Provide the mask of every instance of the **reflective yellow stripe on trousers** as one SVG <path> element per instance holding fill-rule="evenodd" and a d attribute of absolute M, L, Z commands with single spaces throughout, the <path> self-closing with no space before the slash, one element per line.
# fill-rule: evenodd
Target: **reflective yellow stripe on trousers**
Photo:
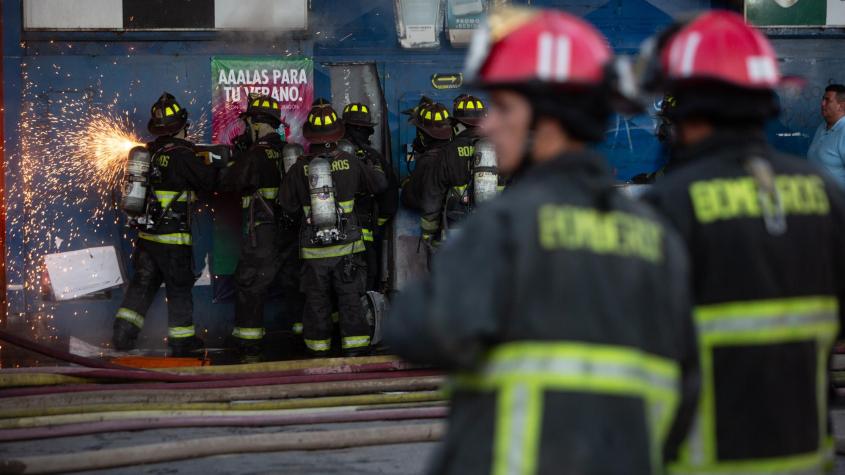
<path fill-rule="evenodd" d="M 195 336 L 195 328 L 193 324 L 189 326 L 181 327 L 169 327 L 168 332 L 168 336 L 173 339 L 186 338 Z"/>
<path fill-rule="evenodd" d="M 308 348 L 313 351 L 329 351 L 331 348 L 331 339 L 319 340 L 314 340 L 304 339 L 305 343 Z"/>
<path fill-rule="evenodd" d="M 116 318 L 125 320 L 133 324 L 139 328 L 143 328 L 144 324 L 144 316 L 130 309 L 122 307 L 117 310 Z"/>
<path fill-rule="evenodd" d="M 257 340 L 262 339 L 265 334 L 265 329 L 259 327 L 255 328 L 241 327 L 235 327 L 233 330 L 232 335 L 236 338 L 253 340 Z"/>
<path fill-rule="evenodd" d="M 656 467 L 662 463 L 662 446 L 671 424 L 679 399 L 679 366 L 671 360 L 647 354 L 634 348 L 573 342 L 516 342 L 503 345 L 492 351 L 480 372 L 455 378 L 456 386 L 476 390 L 494 390 L 499 392 L 494 447 L 493 475 L 531 474 L 537 471 L 543 410 L 543 394 L 547 391 L 572 391 L 640 397 L 646 402 L 652 437 L 651 448 L 652 464 Z"/>
<path fill-rule="evenodd" d="M 669 467 L 672 474 L 722 474 L 726 473 L 795 475 L 821 472 L 827 456 L 825 443 L 827 436 L 827 405 L 826 370 L 829 351 L 838 331 L 838 300 L 830 296 L 813 296 L 795 298 L 727 303 L 696 307 L 695 320 L 699 335 L 702 390 L 697 412 L 690 435 L 681 452 L 681 461 Z M 819 408 L 818 420 L 820 448 L 817 452 L 775 458 L 722 462 L 717 460 L 715 420 L 716 414 L 714 384 L 713 349 L 724 346 L 755 346 L 796 341 L 816 341 L 818 350 L 817 359 L 817 404 Z"/>
<path fill-rule="evenodd" d="M 362 336 L 346 336 L 342 338 L 342 349 L 349 349 L 366 347 L 370 345 L 370 335 L 364 335 Z"/>

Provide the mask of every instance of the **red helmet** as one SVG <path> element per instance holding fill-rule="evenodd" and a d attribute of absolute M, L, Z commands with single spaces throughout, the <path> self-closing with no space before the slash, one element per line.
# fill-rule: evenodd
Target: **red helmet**
<path fill-rule="evenodd" d="M 782 77 L 779 68 L 775 51 L 765 36 L 754 28 L 746 24 L 740 15 L 726 11 L 711 11 L 701 15 L 682 27 L 665 41 L 665 45 L 659 50 L 660 75 L 662 79 L 671 83 L 713 81 L 748 89 L 768 90 L 775 89 L 781 82 Z"/>
<path fill-rule="evenodd" d="M 486 25 L 477 31 L 470 46 L 465 69 L 465 77 L 483 87 L 528 85 L 532 84 L 550 86 L 599 86 L 606 81 L 606 67 L 613 57 L 607 41 L 600 32 L 588 23 L 577 17 L 560 11 L 519 8 L 502 8 L 491 14 Z"/>

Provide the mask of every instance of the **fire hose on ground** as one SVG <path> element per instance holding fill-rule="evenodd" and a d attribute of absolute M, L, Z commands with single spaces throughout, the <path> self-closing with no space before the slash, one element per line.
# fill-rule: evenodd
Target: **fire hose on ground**
<path fill-rule="evenodd" d="M 382 404 L 361 405 L 357 406 L 337 406 L 314 408 L 269 410 L 143 410 L 116 412 L 101 412 L 19 418 L 0 421 L 0 428 L 7 430 L 31 428 L 46 428 L 74 424 L 140 419 L 153 421 L 188 417 L 197 418 L 218 418 L 223 421 L 228 418 L 247 417 L 272 417 L 288 415 L 323 413 L 333 411 L 365 411 L 403 409 L 414 409 L 436 407 L 443 407 L 448 404 L 444 401 L 424 401 L 422 402 L 390 402 Z"/>
<path fill-rule="evenodd" d="M 25 457 L 0 461 L 0 474 L 37 474 L 64 473 L 179 460 L 217 455 L 298 450 L 321 450 L 378 445 L 427 442 L 440 440 L 444 432 L 444 425 L 427 423 L 401 426 L 322 431 L 316 432 L 276 433 L 205 438 L 114 449 L 105 449 L 71 454 Z"/>
<path fill-rule="evenodd" d="M 351 359 L 340 359 L 340 364 L 332 366 L 330 359 L 323 361 L 323 365 L 305 368 L 255 372 L 247 370 L 241 373 L 182 374 L 137 369 L 128 369 L 124 370 L 63 367 L 35 368 L 21 368 L 0 370 L 0 388 L 52 385 L 93 382 L 103 380 L 157 382 L 200 382 L 297 376 L 337 374 L 347 374 L 365 372 L 398 371 L 421 368 L 420 366 L 407 363 L 394 359 L 390 361 L 370 363 L 355 361 L 350 363 Z M 236 369 L 250 365 L 232 365 Z"/>
<path fill-rule="evenodd" d="M 367 394 L 383 392 L 432 390 L 440 387 L 445 380 L 439 376 L 402 378 L 353 381 L 340 381 L 294 384 L 284 384 L 257 386 L 182 390 L 184 389 L 163 389 L 139 391 L 127 391 L 116 389 L 109 391 L 74 393 L 8 398 L 0 400 L 0 418 L 22 417 L 21 413 L 28 411 L 65 410 L 72 411 L 74 407 L 95 407 L 99 405 L 114 404 L 200 403 L 245 400 L 267 400 Z"/>
<path fill-rule="evenodd" d="M 393 357 L 343 358 L 211 367 L 169 368 L 165 370 L 137 369 L 85 358 L 45 347 L 0 331 L 0 339 L 38 353 L 83 367 L 67 367 L 0 370 L 0 396 L 0 441 L 16 441 L 137 430 L 194 427 L 249 427 L 442 418 L 448 410 L 443 405 L 442 378 L 436 371 L 418 369 Z M 437 440 L 442 430 L 438 424 L 289 434 L 285 433 L 189 440 L 173 443 L 63 455 L 40 456 L 0 461 L 0 473 L 61 473 L 223 454 L 263 451 L 312 450 Z M 261 438 L 264 444 L 255 444 L 254 438 Z"/>
<path fill-rule="evenodd" d="M 283 426 L 376 421 L 384 421 L 444 418 L 448 411 L 446 407 L 420 407 L 416 408 L 365 410 L 351 410 L 298 414 L 287 414 L 251 416 L 221 416 L 149 418 L 76 423 L 56 426 L 10 429 L 0 432 L 0 442 L 5 442 L 97 434 L 138 430 L 208 427 L 279 427 Z"/>
<path fill-rule="evenodd" d="M 8 398 L 66 393 L 109 391 L 117 389 L 124 391 L 139 391 L 143 390 L 223 388 L 305 383 L 336 381 L 387 379 L 410 377 L 434 376 L 441 372 L 429 370 L 416 370 L 414 371 L 392 371 L 353 373 L 334 373 L 318 375 L 285 376 L 268 378 L 242 379 L 180 383 L 161 383 L 99 384 L 94 383 L 78 384 L 70 384 L 53 387 L 18 387 L 7 389 L 0 389 L 0 405 L 3 398 Z"/>
<path fill-rule="evenodd" d="M 394 356 L 379 356 L 344 358 L 330 358 L 231 365 L 172 368 L 148 370 L 119 365 L 97 359 L 84 357 L 36 343 L 0 329 L 0 340 L 25 349 L 57 360 L 75 364 L 88 368 L 102 370 L 127 371 L 128 373 L 111 373 L 107 371 L 101 371 L 97 374 L 107 374 L 117 379 L 131 379 L 144 374 L 151 378 L 173 378 L 160 381 L 182 382 L 218 380 L 213 377 L 224 375 L 230 376 L 248 373 L 270 373 L 291 372 L 285 375 L 308 374 L 347 373 L 366 365 L 386 364 L 388 368 L 401 369 L 408 369 L 407 365 Z M 55 368 L 54 371 L 74 372 L 73 376 L 82 376 L 78 368 Z"/>
<path fill-rule="evenodd" d="M 54 407 L 34 409 L 7 409 L 0 412 L 0 418 L 9 419 L 13 422 L 15 418 L 98 412 L 112 412 L 142 410 L 271 410 L 377 404 L 432 401 L 445 399 L 443 393 L 439 391 L 416 391 L 416 392 L 393 394 L 371 394 L 347 396 L 334 396 L 303 399 L 294 399 L 259 401 L 210 402 L 200 403 L 125 403 Z M 11 421 L 0 420 L 0 429 Z"/>

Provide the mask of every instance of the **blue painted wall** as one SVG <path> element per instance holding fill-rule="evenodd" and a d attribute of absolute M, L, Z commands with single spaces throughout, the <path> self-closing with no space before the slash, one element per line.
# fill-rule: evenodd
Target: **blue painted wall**
<path fill-rule="evenodd" d="M 130 252 L 120 224 L 96 227 L 80 225 L 81 235 L 69 239 L 67 219 L 84 224 L 90 211 L 61 205 L 41 216 L 32 216 L 22 201 L 20 114 L 25 109 L 57 112 L 58 100 L 85 98 L 82 105 L 62 113 L 84 115 L 86 110 L 116 101 L 116 109 L 128 111 L 138 133 L 144 137 L 149 104 L 165 89 L 189 104 L 193 118 L 210 113 L 210 57 L 223 55 L 256 56 L 301 55 L 314 56 L 316 96 L 329 96 L 330 86 L 327 64 L 339 62 L 376 62 L 389 110 L 388 118 L 394 162 L 399 166 L 402 146 L 414 133 L 397 112 L 414 103 L 422 93 L 448 103 L 456 93 L 436 91 L 429 85 L 432 73 L 460 71 L 465 50 L 450 47 L 444 34 L 441 48 L 434 51 L 409 51 L 400 49 L 395 35 L 393 0 L 312 0 L 309 32 L 291 36 L 249 35 L 234 33 L 29 33 L 21 31 L 21 2 L 8 0 L 3 2 L 3 40 L 7 205 L 7 253 L 10 315 L 40 312 L 53 317 L 47 323 L 60 335 L 71 334 L 96 342 L 109 338 L 112 315 L 120 301 L 121 291 L 114 291 L 110 299 L 53 304 L 44 303 L 35 291 L 22 289 L 26 268 L 22 221 L 29 219 L 54 220 L 55 234 L 67 237 L 58 249 L 50 236 L 30 236 L 30 241 L 49 251 L 77 249 L 102 243 L 119 245 L 125 255 Z M 586 17 L 604 32 L 617 52 L 633 53 L 643 40 L 671 22 L 672 15 L 708 7 L 710 0 L 536 0 L 533 5 L 560 7 Z M 817 122 L 817 98 L 821 86 L 841 70 L 845 59 L 838 59 L 834 40 L 811 37 L 800 39 L 786 39 L 775 42 L 784 55 L 784 69 L 808 76 L 813 86 L 804 96 L 783 100 L 789 111 L 773 130 L 782 146 L 803 154 L 809 135 Z M 602 146 L 621 180 L 659 167 L 657 143 L 653 136 L 654 119 L 644 116 L 626 120 L 621 118 L 610 123 L 607 142 Z M 231 322 L 232 307 L 228 304 L 211 304 L 210 286 L 199 286 L 194 290 L 196 322 L 213 336 L 222 335 Z M 166 316 L 162 294 L 149 313 L 147 336 L 165 333 Z M 198 221 L 197 255 L 203 255 L 210 247 L 210 213 L 204 212 Z M 51 167 L 49 150 L 38 151 L 40 167 Z M 161 341 L 150 336 L 146 346 L 161 346 Z M 62 131 L 45 128 L 60 137 Z"/>

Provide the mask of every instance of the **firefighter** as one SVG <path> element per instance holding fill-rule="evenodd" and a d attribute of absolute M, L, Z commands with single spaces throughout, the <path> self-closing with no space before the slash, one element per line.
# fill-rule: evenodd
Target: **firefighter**
<path fill-rule="evenodd" d="M 281 123 L 281 107 L 277 100 L 267 95 L 250 94 L 247 101 L 247 109 L 240 117 L 245 126 L 243 134 L 235 140 L 236 148 L 242 151 L 234 155 L 234 165 L 228 169 L 222 181 L 224 188 L 241 194 L 244 222 L 244 237 L 234 277 L 236 289 L 235 323 L 232 336 L 236 346 L 244 357 L 258 357 L 261 353 L 264 334 L 264 303 L 268 289 L 275 279 L 282 263 L 280 226 L 281 214 L 276 203 L 282 174 L 282 152 L 285 145 L 277 130 Z"/>
<path fill-rule="evenodd" d="M 424 197 L 426 169 L 440 157 L 441 157 L 452 138 L 452 126 L 448 109 L 441 103 L 423 103 L 415 109 L 415 114 L 408 120 L 416 127 L 416 137 L 415 142 L 419 142 L 419 152 L 416 145 L 413 158 L 414 167 L 402 188 L 402 203 L 407 207 L 414 210 L 421 211 Z"/>
<path fill-rule="evenodd" d="M 494 13 L 473 40 L 465 77 L 490 91 L 491 109 L 481 128 L 495 145 L 501 171 L 518 175 L 506 193 L 477 210 L 462 224 L 461 233 L 445 243 L 433 260 L 432 274 L 398 294 L 387 323 L 387 341 L 403 358 L 455 371 L 448 432 L 432 474 L 533 473 L 661 473 L 664 450 L 671 453 L 687 425 L 696 392 L 696 358 L 689 303 L 685 251 L 677 235 L 663 227 L 650 209 L 619 194 L 603 158 L 588 148 L 602 139 L 610 113 L 611 53 L 603 36 L 583 20 L 563 12 L 507 8 Z"/>
<path fill-rule="evenodd" d="M 152 156 L 149 175 L 150 188 L 147 193 L 145 224 L 139 231 L 133 258 L 134 272 L 121 305 L 117 312 L 113 330 L 113 343 L 116 349 L 123 351 L 135 348 L 137 338 L 144 324 L 145 315 L 160 286 L 164 283 L 168 310 L 168 346 L 174 355 L 183 355 L 203 348 L 203 342 L 197 337 L 192 317 L 193 304 L 191 291 L 196 278 L 193 270 L 192 239 L 190 222 L 191 206 L 196 191 L 212 191 L 216 185 L 217 171 L 206 165 L 195 155 L 194 146 L 186 137 L 188 113 L 171 94 L 165 92 L 152 106 L 147 130 L 157 138 L 146 146 Z"/>
<path fill-rule="evenodd" d="M 734 13 L 716 11 L 705 13 L 660 35 L 643 53 L 647 87 L 671 94 L 678 101 L 671 118 L 677 130 L 671 157 L 675 166 L 658 182 L 647 197 L 679 231 L 691 253 L 695 326 L 698 331 L 703 389 L 694 422 L 681 457 L 671 468 L 674 473 L 823 474 L 831 452 L 826 400 L 828 356 L 841 324 L 845 291 L 845 201 L 834 183 L 805 161 L 779 153 L 765 142 L 764 124 L 779 113 L 776 89 L 782 82 L 777 56 L 767 38 Z"/>
<path fill-rule="evenodd" d="M 631 178 L 631 182 L 635 184 L 651 184 L 660 179 L 678 165 L 670 160 L 670 151 L 676 140 L 675 135 L 675 125 L 671 120 L 673 108 L 677 107 L 677 100 L 669 94 L 665 94 L 659 104 L 659 110 L 656 116 L 658 122 L 655 135 L 660 144 L 660 157 L 661 167 L 654 171 L 649 173 L 641 173 Z"/>
<path fill-rule="evenodd" d="M 300 278 L 302 271 L 302 264 L 299 245 L 300 237 L 300 226 L 303 220 L 303 212 L 301 208 L 291 212 L 286 211 L 279 206 L 280 220 L 280 252 L 281 266 L 279 278 L 286 309 L 293 334 L 301 338 L 303 331 L 302 319 L 305 301 L 305 297 L 301 290 Z M 287 175 L 294 164 L 303 159 L 304 153 L 302 146 L 294 143 L 288 143 L 283 150 L 283 177 Z"/>
<path fill-rule="evenodd" d="M 347 356 L 367 354 L 370 350 L 371 330 L 364 313 L 361 298 L 365 292 L 366 264 L 362 256 L 365 248 L 355 212 L 356 194 L 379 194 L 387 185 L 384 173 L 378 164 L 368 165 L 354 156 L 338 151 L 335 144 L 344 136 L 344 126 L 341 119 L 327 102 L 319 99 L 311 109 L 303 129 L 304 137 L 311 143 L 310 154 L 292 166 L 283 182 L 280 203 L 287 212 L 304 211 L 300 245 L 303 267 L 301 286 L 306 298 L 303 322 L 303 336 L 308 351 L 315 356 L 326 356 L 331 352 L 333 295 L 337 301 L 343 354 Z"/>
<path fill-rule="evenodd" d="M 454 138 L 444 151 L 426 170 L 423 182 L 422 214 L 420 224 L 423 241 L 435 243 L 441 238 L 441 232 L 444 227 L 451 227 L 464 218 L 471 210 L 473 203 L 473 190 L 471 186 L 475 156 L 475 144 L 482 137 L 479 126 L 487 111 L 486 106 L 482 100 L 474 96 L 463 94 L 454 99 L 452 118 Z"/>
<path fill-rule="evenodd" d="M 402 111 L 401 114 L 406 115 L 411 119 L 416 115 L 420 107 L 434 104 L 434 101 L 430 98 L 426 96 L 422 96 L 419 100 L 416 106 Z M 414 154 L 421 154 L 428 148 L 422 143 L 421 136 L 418 132 L 411 144 L 411 154 L 405 160 L 409 162 L 412 161 Z"/>
<path fill-rule="evenodd" d="M 380 291 L 381 277 L 381 259 L 382 241 L 386 224 L 395 215 L 398 205 L 398 181 L 391 165 L 384 156 L 371 146 L 370 139 L 374 132 L 375 123 L 372 122 L 369 105 L 360 103 L 352 103 L 345 106 L 342 117 L 345 127 L 345 139 L 353 144 L 356 156 L 368 164 L 378 164 L 384 172 L 389 186 L 379 195 L 361 195 L 356 198 L 356 212 L 366 249 L 365 254 L 367 265 L 367 291 Z"/>

